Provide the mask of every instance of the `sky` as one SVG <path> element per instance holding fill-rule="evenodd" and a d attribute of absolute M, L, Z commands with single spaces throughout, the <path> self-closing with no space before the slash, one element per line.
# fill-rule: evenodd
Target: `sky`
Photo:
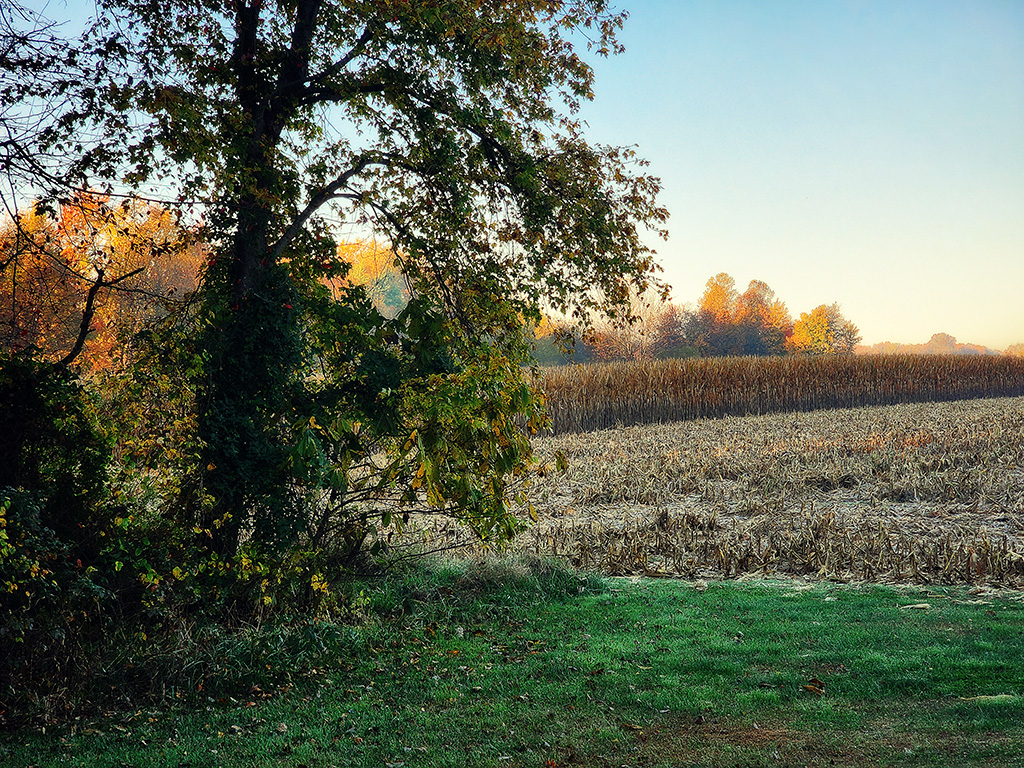
<path fill-rule="evenodd" d="M 617 0 L 630 15 L 622 35 L 625 54 L 595 61 L 597 97 L 580 111 L 593 142 L 636 146 L 663 184 L 662 204 L 670 210 L 668 242 L 652 239 L 676 303 L 695 303 L 711 275 L 727 271 L 742 291 L 753 278 L 766 282 L 796 317 L 821 304 L 840 303 L 844 315 L 860 327 L 864 343 L 924 343 L 936 332 L 999 350 L 1024 340 L 1024 3 L 1014 0 L 919 1 L 759 0 Z"/>
<path fill-rule="evenodd" d="M 1024 1 L 1003 0 L 611 0 L 630 15 L 620 38 L 627 52 L 610 58 L 588 57 L 596 71 L 595 100 L 582 108 L 588 137 L 598 144 L 634 145 L 663 183 L 661 203 L 670 210 L 668 241 L 652 240 L 677 304 L 696 303 L 709 277 L 727 271 L 741 291 L 754 279 L 765 281 L 795 316 L 834 301 L 860 329 L 865 343 L 924 343 L 936 332 L 999 350 L 1024 340 Z M 93 10 L 92 0 L 27 0 L 71 22 Z"/>

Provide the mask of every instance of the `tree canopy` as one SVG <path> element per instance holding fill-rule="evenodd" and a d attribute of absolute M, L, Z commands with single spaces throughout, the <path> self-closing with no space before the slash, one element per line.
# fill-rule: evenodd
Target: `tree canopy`
<path fill-rule="evenodd" d="M 732 275 L 720 273 L 708 279 L 704 292 L 695 306 L 677 307 L 653 292 L 632 298 L 634 322 L 599 322 L 583 337 L 574 336 L 571 322 L 554 316 L 536 327 L 536 358 L 547 365 L 570 361 L 649 359 L 659 357 L 771 356 L 789 354 L 852 354 L 862 338 L 857 326 L 843 316 L 838 304 L 821 305 L 794 323 L 786 305 L 764 281 L 752 280 L 741 294 Z M 574 342 L 571 350 L 559 349 L 553 339 L 570 336 Z M 949 349 L 950 338 L 940 342 Z"/>
<path fill-rule="evenodd" d="M 696 311 L 691 315 L 686 324 L 686 333 L 695 349 L 705 355 L 776 355 L 784 353 L 786 337 L 791 333 L 792 325 L 788 309 L 765 282 L 753 279 L 742 294 L 736 289 L 734 279 L 726 273 L 719 273 L 708 280 Z"/>
<path fill-rule="evenodd" d="M 794 325 L 793 332 L 787 343 L 787 348 L 795 354 L 852 354 L 861 340 L 860 332 L 856 325 L 842 315 L 839 305 L 834 303 L 830 305 L 820 305 L 809 313 L 802 313 Z"/>
<path fill-rule="evenodd" d="M 349 540 L 360 541 L 370 517 L 388 523 L 403 503 L 451 511 L 485 538 L 510 529 L 508 479 L 523 473 L 531 458 L 514 416 L 534 425 L 542 417 L 539 398 L 522 376 L 528 350 L 520 327 L 547 307 L 584 319 L 593 311 L 628 315 L 630 290 L 642 292 L 655 283 L 656 263 L 641 234 L 662 229 L 667 214 L 656 202 L 659 185 L 631 149 L 588 144 L 574 115 L 581 101 L 592 98 L 593 71 L 584 56 L 619 52 L 616 34 L 627 17 L 604 0 L 276 0 L 97 0 L 96 16 L 76 40 L 58 40 L 59 28 L 19 6 L 4 21 L 19 32 L 6 43 L 0 98 L 9 179 L 21 195 L 36 194 L 42 211 L 87 190 L 157 199 L 194 227 L 209 249 L 191 341 L 199 380 L 195 404 L 202 450 L 194 469 L 201 477 L 198 522 L 216 551 L 230 555 L 247 539 L 273 548 L 311 531 L 310 492 L 323 515 L 325 494 L 358 522 Z M 412 298 L 393 318 L 381 314 L 354 280 L 341 292 L 327 288 L 351 268 L 336 248 L 342 229 L 384 244 L 396 257 Z"/>

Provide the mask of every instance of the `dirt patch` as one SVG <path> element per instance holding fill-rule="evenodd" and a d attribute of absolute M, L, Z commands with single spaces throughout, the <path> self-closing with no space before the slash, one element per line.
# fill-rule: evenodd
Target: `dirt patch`
<path fill-rule="evenodd" d="M 634 751 L 628 766 L 673 765 L 748 767 L 831 766 L 838 768 L 860 768 L 870 766 L 933 765 L 936 758 L 947 760 L 948 764 L 1005 765 L 1006 735 L 997 733 L 967 734 L 947 730 L 907 731 L 897 722 L 872 721 L 859 729 L 838 733 L 830 729 L 826 736 L 785 723 L 745 722 L 701 716 L 669 716 L 646 728 L 629 725 L 623 729 L 632 739 Z M 975 753 L 979 740 L 990 747 L 993 754 L 991 761 Z M 592 761 L 577 759 L 576 765 L 602 765 L 602 759 Z"/>

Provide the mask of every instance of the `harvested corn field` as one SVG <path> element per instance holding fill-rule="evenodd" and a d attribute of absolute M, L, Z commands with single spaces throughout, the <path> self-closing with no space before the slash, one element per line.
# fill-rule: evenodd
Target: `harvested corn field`
<path fill-rule="evenodd" d="M 568 366 L 546 369 L 541 383 L 546 395 L 554 435 L 650 423 L 664 423 L 690 419 L 906 403 L 1024 395 L 1024 358 L 1004 356 L 994 357 L 893 355 L 889 356 L 838 356 L 759 358 L 754 357 L 665 360 Z"/>
<path fill-rule="evenodd" d="M 568 471 L 548 474 L 528 490 L 539 521 L 512 543 L 515 550 L 563 558 L 575 566 L 608 574 L 698 578 L 795 576 L 846 581 L 955 583 L 1024 588 L 1024 398 L 1003 398 L 691 421 L 537 439 L 536 450 L 549 461 L 560 451 L 568 461 Z M 456 547 L 466 535 L 456 525 L 442 523 L 429 529 L 430 547 Z"/>
<path fill-rule="evenodd" d="M 540 523 L 516 541 L 515 547 L 565 558 L 574 565 L 611 574 L 710 577 L 793 575 L 844 580 L 981 583 L 1020 587 L 1024 582 L 1024 398 L 1003 398 L 692 421 L 546 438 L 537 442 L 538 452 L 549 457 L 561 450 L 570 464 L 567 473 L 548 475 L 530 490 Z"/>

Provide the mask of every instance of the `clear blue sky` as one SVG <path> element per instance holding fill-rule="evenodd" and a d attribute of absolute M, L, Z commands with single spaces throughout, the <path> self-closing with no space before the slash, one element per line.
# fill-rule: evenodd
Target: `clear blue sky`
<path fill-rule="evenodd" d="M 742 290 L 752 278 L 767 281 L 796 317 L 822 303 L 838 302 L 869 344 L 886 340 L 919 344 L 938 332 L 998 349 L 1024 341 L 1024 0 L 613 0 L 631 15 L 622 36 L 627 53 L 608 59 L 595 58 L 597 99 L 582 110 L 592 140 L 615 145 L 635 144 L 664 184 L 663 202 L 671 212 L 669 241 L 655 244 L 677 303 L 696 302 L 709 276 L 728 271 Z M 81 21 L 93 8 L 91 0 L 28 0 L 55 17 Z"/>
<path fill-rule="evenodd" d="M 636 144 L 664 185 L 663 203 L 671 210 L 669 241 L 655 245 L 677 302 L 695 302 L 711 274 L 729 272 L 742 290 L 751 279 L 765 280 L 796 316 L 823 303 L 839 302 L 870 344 L 886 340 L 919 344 L 938 332 L 998 349 L 1024 341 L 1024 3 L 1017 0 L 883 0 L 879 1 L 773 0 L 618 0 L 631 13 L 622 37 L 627 53 L 597 62 L 597 100 L 583 109 L 591 139 L 608 144 Z"/>

